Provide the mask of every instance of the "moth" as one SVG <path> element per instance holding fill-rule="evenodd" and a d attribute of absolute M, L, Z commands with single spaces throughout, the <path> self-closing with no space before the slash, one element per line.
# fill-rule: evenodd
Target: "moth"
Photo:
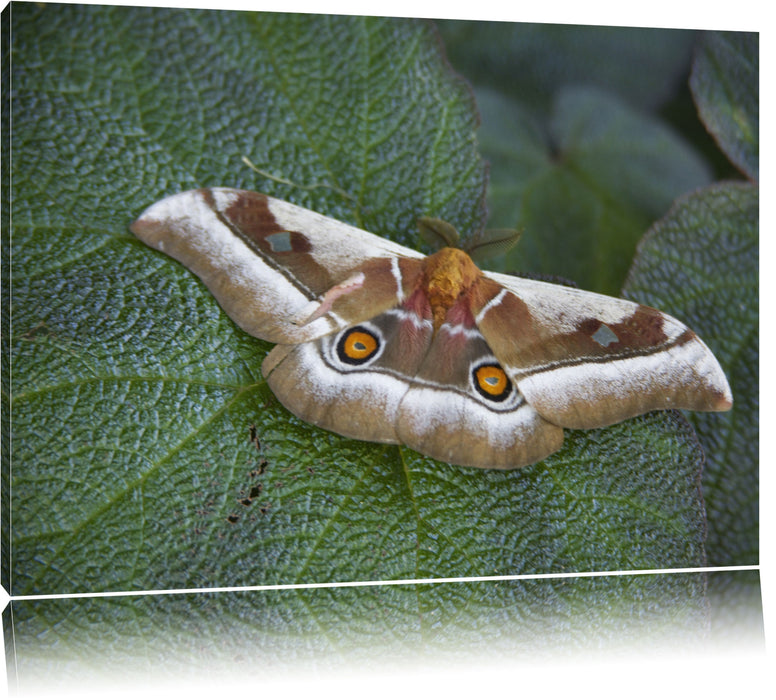
<path fill-rule="evenodd" d="M 720 365 L 705 344 L 680 321 L 645 305 L 559 285 L 480 270 L 464 251 L 448 246 L 429 256 L 293 204 L 251 191 L 214 187 L 175 194 L 152 205 L 129 227 L 141 241 L 181 262 L 203 281 L 226 313 L 246 332 L 276 345 L 263 361 L 262 371 L 272 391 L 286 408 L 303 420 L 348 437 L 383 443 L 400 443 L 432 458 L 460 465 L 509 470 L 539 461 L 561 448 L 564 428 L 587 429 L 606 426 L 655 409 L 677 408 L 721 412 L 732 407 L 732 394 Z"/>

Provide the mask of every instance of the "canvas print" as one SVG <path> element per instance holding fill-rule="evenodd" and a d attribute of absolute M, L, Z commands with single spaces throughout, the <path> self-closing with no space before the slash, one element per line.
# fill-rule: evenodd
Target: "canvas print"
<path fill-rule="evenodd" d="M 155 634 L 134 634 L 127 615 L 165 637 L 210 639 L 182 653 L 195 667 L 233 648 L 215 642 L 223 633 L 238 646 L 322 656 L 384 644 L 397 654 L 422 647 L 453 649 L 487 639 L 504 653 L 582 639 L 588 622 L 604 644 L 651 638 L 655 619 L 680 619 L 687 644 L 709 637 L 710 619 L 731 600 L 747 600 L 746 629 L 759 631 L 758 390 L 759 43 L 757 33 L 204 10 L 14 3 L 4 11 L 3 117 L 5 133 L 3 272 L 3 586 L 14 599 L 4 615 L 4 631 L 16 635 L 14 674 L 67 663 L 44 643 L 55 626 L 79 658 L 91 656 L 95 669 L 136 663 Z M 127 634 L 120 664 L 94 639 Z M 532 580 L 519 577 L 598 573 L 604 578 Z M 68 599 L 82 593 L 125 593 L 125 598 Z M 725 566 L 752 567 L 739 575 L 707 572 Z M 680 570 L 656 584 L 645 571 Z M 285 593 L 282 586 L 331 585 Z M 180 596 L 131 596 L 176 590 Z M 583 623 L 568 614 L 594 610 Z"/>

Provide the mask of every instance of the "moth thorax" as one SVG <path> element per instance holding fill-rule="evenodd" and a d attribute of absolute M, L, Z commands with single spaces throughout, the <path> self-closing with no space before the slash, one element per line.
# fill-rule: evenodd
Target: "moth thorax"
<path fill-rule="evenodd" d="M 439 328 L 448 310 L 453 306 L 460 296 L 470 290 L 482 273 L 466 252 L 459 249 L 446 247 L 426 259 L 424 271 L 424 282 L 428 299 L 432 309 L 435 330 Z"/>

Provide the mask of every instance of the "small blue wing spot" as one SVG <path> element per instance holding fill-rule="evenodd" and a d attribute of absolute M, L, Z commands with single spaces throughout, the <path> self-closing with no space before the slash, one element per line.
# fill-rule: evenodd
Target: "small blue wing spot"
<path fill-rule="evenodd" d="M 606 325 L 602 324 L 596 332 L 592 335 L 592 339 L 597 343 L 603 347 L 607 347 L 611 344 L 618 342 L 620 340 L 615 333 Z"/>
<path fill-rule="evenodd" d="M 293 250 L 290 232 L 286 231 L 275 233 L 268 235 L 265 239 L 269 244 L 273 252 L 281 253 L 284 252 L 290 252 Z"/>

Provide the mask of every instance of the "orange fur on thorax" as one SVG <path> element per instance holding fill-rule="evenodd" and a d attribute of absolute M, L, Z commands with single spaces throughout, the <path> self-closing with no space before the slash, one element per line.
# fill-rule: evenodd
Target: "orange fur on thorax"
<path fill-rule="evenodd" d="M 462 294 L 468 292 L 483 274 L 465 251 L 447 247 L 426 258 L 423 279 L 428 299 L 432 309 L 434 330 L 436 332 L 443 322 L 447 312 Z"/>

